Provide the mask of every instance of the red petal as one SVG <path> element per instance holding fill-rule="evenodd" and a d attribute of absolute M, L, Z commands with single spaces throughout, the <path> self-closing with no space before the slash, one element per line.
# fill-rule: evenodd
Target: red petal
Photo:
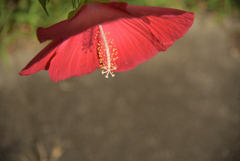
<path fill-rule="evenodd" d="M 124 71 L 129 70 L 133 68 L 137 65 L 149 59 L 155 55 L 160 51 L 165 51 L 168 47 L 172 46 L 174 41 L 182 37 L 186 33 L 193 23 L 194 15 L 193 13 L 176 10 L 170 9 L 164 9 L 164 12 L 168 13 L 168 15 L 158 15 L 156 11 L 163 12 L 160 10 L 156 10 L 155 6 L 151 11 L 151 7 L 148 7 L 147 11 L 152 13 L 151 14 L 155 16 L 146 16 L 143 18 L 121 19 L 116 21 L 103 24 L 102 25 L 104 32 L 111 32 L 107 37 L 111 40 L 113 39 L 115 45 L 118 53 L 118 59 L 114 62 L 118 67 L 116 71 Z M 134 10 L 132 7 L 131 11 L 138 12 L 138 10 Z M 144 13 L 145 7 L 142 7 Z M 177 13 L 177 15 L 173 15 Z"/>
<path fill-rule="evenodd" d="M 22 75 L 30 75 L 35 73 L 41 70 L 48 70 L 51 59 L 54 57 L 57 46 L 62 42 L 60 41 L 53 41 L 50 43 L 41 51 L 35 56 L 19 74 Z"/>
<path fill-rule="evenodd" d="M 189 18 L 193 19 L 194 17 L 194 13 L 190 12 L 187 12 L 182 10 L 167 8 L 160 7 L 144 6 L 132 5 L 128 5 L 127 8 L 127 10 L 132 16 L 137 17 L 150 16 L 150 15 L 159 17 L 160 16 L 171 16 L 169 17 L 176 15 L 181 15 L 185 13 L 191 14 L 189 16 Z"/>
<path fill-rule="evenodd" d="M 123 9 L 126 8 L 127 3 L 121 3 L 113 2 L 105 4 L 106 3 L 93 2 L 85 4 L 72 19 L 63 21 L 56 24 L 50 27 L 46 28 L 38 28 L 37 33 L 38 38 L 40 42 L 43 42 L 47 40 L 64 39 L 68 38 L 73 35 L 80 33 L 89 28 L 107 21 L 116 20 L 114 19 L 125 17 L 129 17 L 130 15 L 126 13 L 127 12 Z"/>
<path fill-rule="evenodd" d="M 138 6 L 132 5 L 127 5 L 127 3 L 119 2 L 102 3 L 98 2 L 90 2 L 83 6 L 78 12 L 72 19 L 63 21 L 52 26 L 47 28 L 39 28 L 37 31 L 37 35 L 40 42 L 43 42 L 47 40 L 66 39 L 72 36 L 82 32 L 87 29 L 96 25 L 101 24 L 105 22 L 108 22 L 122 18 L 127 18 L 132 19 L 130 18 L 138 17 L 148 21 L 144 16 L 154 15 L 155 16 L 162 16 L 171 17 L 175 15 L 180 15 L 186 12 L 184 11 L 178 10 L 165 8 L 155 7 Z M 190 17 L 193 18 L 192 12 Z"/>
<path fill-rule="evenodd" d="M 66 79 L 70 77 L 77 76 L 81 76 L 85 74 L 88 74 L 92 72 L 96 69 L 100 67 L 97 51 L 97 39 L 95 38 L 98 31 L 96 27 L 95 28 L 91 28 L 80 34 L 73 36 L 62 43 L 59 47 L 56 52 L 56 56 L 52 59 L 49 69 L 49 74 L 53 81 L 55 82 Z"/>

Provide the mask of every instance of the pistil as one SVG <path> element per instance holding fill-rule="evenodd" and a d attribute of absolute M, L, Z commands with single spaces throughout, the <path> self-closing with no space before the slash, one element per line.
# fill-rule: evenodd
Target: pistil
<path fill-rule="evenodd" d="M 101 25 L 98 25 L 100 30 L 101 38 L 102 36 L 103 43 L 101 44 L 101 41 L 99 41 L 99 44 L 98 51 L 100 59 L 101 67 L 103 69 L 102 74 L 106 74 L 106 76 L 104 77 L 108 78 L 109 76 L 109 72 L 112 77 L 116 76 L 113 74 L 112 70 L 116 70 L 117 68 L 117 67 L 114 62 L 117 58 L 116 56 L 117 52 L 115 52 L 116 50 L 113 46 L 114 45 L 113 40 L 111 42 L 110 41 L 109 39 L 107 42 L 107 38 Z M 104 51 L 100 50 L 102 49 L 102 45 L 101 47 L 102 44 L 104 47 Z M 110 52 L 110 48 L 112 48 L 112 52 Z M 110 47 L 109 41 L 110 43 L 112 43 Z M 115 55 L 115 58 L 112 57 Z"/>

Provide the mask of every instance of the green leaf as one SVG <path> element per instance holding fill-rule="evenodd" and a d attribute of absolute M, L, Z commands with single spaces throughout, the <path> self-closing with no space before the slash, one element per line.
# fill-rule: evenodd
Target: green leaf
<path fill-rule="evenodd" d="M 38 0 L 39 2 L 42 6 L 48 16 L 49 16 L 48 11 L 47 13 L 46 4 L 51 0 Z"/>

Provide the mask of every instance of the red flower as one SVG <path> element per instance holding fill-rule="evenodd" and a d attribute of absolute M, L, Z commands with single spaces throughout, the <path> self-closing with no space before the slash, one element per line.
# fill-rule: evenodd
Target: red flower
<path fill-rule="evenodd" d="M 37 35 L 40 42 L 48 40 L 54 40 L 49 44 L 35 57 L 28 64 L 20 73 L 20 75 L 29 75 L 37 72 L 41 70 L 48 70 L 51 78 L 54 82 L 72 77 L 91 73 L 96 69 L 101 67 L 104 71 L 101 73 L 106 73 L 106 77 L 110 75 L 114 76 L 113 71 L 117 72 L 129 70 L 134 68 L 139 64 L 151 58 L 160 51 L 166 51 L 167 48 L 173 45 L 173 42 L 182 37 L 192 25 L 194 20 L 194 13 L 174 9 L 129 5 L 123 2 L 111 2 L 109 3 L 91 2 L 81 7 L 81 8 L 72 19 L 66 20 L 47 28 L 38 28 Z"/>

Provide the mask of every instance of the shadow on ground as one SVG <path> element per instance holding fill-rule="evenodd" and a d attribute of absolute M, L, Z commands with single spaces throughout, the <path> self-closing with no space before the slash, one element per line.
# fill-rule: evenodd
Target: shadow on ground
<path fill-rule="evenodd" d="M 78 77 L 55 83 L 50 80 L 47 72 L 40 72 L 28 77 L 21 77 L 17 74 L 25 65 L 43 46 L 38 44 L 37 40 L 30 42 L 21 41 L 12 46 L 10 58 L 11 71 L 6 71 L 1 65 L 0 82 L 0 161 L 7 161 L 240 161 L 240 58 L 235 39 L 236 35 L 229 29 L 224 29 L 216 24 L 208 17 L 198 17 L 194 25 L 185 37 L 177 41 L 167 52 L 159 54 L 151 60 L 140 65 L 135 69 L 127 72 L 117 73 L 115 78 L 105 79 L 98 70 L 89 75 Z"/>

